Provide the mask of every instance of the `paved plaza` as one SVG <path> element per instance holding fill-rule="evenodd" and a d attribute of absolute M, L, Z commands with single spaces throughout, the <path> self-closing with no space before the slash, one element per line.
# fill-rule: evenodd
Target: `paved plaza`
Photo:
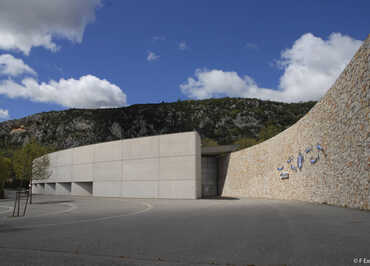
<path fill-rule="evenodd" d="M 10 217 L 14 200 L 0 200 L 0 265 L 161 265 L 246 265 L 250 264 L 263 265 L 269 264 L 292 265 L 352 265 L 355 258 L 370 258 L 370 212 L 301 202 L 257 199 L 231 199 L 174 200 L 134 199 L 36 195 L 34 201 L 26 216 L 17 218 Z"/>

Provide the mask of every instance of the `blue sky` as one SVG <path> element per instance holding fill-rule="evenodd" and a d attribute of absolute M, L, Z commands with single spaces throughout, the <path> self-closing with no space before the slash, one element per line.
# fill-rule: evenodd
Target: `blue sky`
<path fill-rule="evenodd" d="M 93 108 L 116 107 L 141 103 L 171 102 L 180 99 L 201 99 L 215 97 L 251 97 L 288 102 L 318 100 L 332 84 L 369 33 L 370 25 L 370 1 L 189 1 L 146 1 L 52 0 L 48 1 L 36 0 L 23 1 L 3 0 L 0 4 L 0 120 L 20 118 L 34 113 L 71 108 Z"/>

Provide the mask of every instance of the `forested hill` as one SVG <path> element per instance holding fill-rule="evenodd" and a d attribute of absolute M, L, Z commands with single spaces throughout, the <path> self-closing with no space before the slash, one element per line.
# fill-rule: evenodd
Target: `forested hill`
<path fill-rule="evenodd" d="M 316 102 L 295 103 L 291 104 L 242 98 L 222 98 L 220 99 L 194 100 L 181 101 L 170 103 L 148 104 L 141 104 L 112 109 L 73 109 L 35 114 L 21 119 L 7 121 L 0 123 L 0 148 L 16 147 L 21 145 L 33 138 L 45 145 L 53 145 L 57 149 L 61 149 L 114 140 L 194 130 L 198 131 L 206 145 L 226 144 L 238 143 L 245 147 L 266 139 L 289 127 L 307 113 Z"/>

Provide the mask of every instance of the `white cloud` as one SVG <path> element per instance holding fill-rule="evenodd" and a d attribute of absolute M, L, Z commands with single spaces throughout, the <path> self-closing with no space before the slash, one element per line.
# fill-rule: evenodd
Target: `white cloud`
<path fill-rule="evenodd" d="M 65 38 L 71 41 L 81 43 L 84 31 L 87 24 L 94 21 L 96 8 L 100 6 L 101 0 L 30 0 L 25 1 L 3 0 L 0 3 L 0 49 L 21 51 L 25 54 L 28 55 L 32 47 L 42 46 L 47 49 L 54 51 L 58 49 L 57 44 L 53 41 L 54 37 Z"/>
<path fill-rule="evenodd" d="M 227 72 L 220 70 L 197 69 L 195 72 L 195 78 L 191 77 L 184 83 L 180 85 L 182 92 L 189 97 L 194 98 L 201 99 L 220 96 L 244 97 L 287 102 L 292 102 L 314 100 L 319 100 L 331 86 L 350 60 L 360 46 L 362 42 L 343 35 L 339 33 L 334 33 L 329 36 L 328 40 L 324 40 L 309 33 L 303 35 L 294 43 L 292 47 L 282 52 L 281 58 L 278 62 L 279 66 L 283 68 L 284 72 L 280 79 L 279 90 L 259 87 L 255 81 L 248 75 L 241 77 L 235 72 Z"/>
<path fill-rule="evenodd" d="M 302 36 L 294 43 L 293 47 L 282 52 L 280 64 L 285 70 L 283 75 L 280 80 L 280 86 L 288 97 L 293 100 L 303 100 L 310 99 L 317 100 L 322 97 L 335 81 L 338 76 L 342 72 L 362 43 L 361 41 L 353 39 L 348 36 L 342 35 L 339 33 L 334 33 L 329 36 L 328 40 L 324 40 L 309 33 Z"/>
<path fill-rule="evenodd" d="M 221 70 L 217 70 L 197 69 L 195 72 L 195 78 L 189 77 L 186 83 L 179 85 L 183 93 L 192 98 L 203 99 L 213 97 L 217 97 L 226 95 L 232 97 L 238 97 L 259 98 L 266 99 L 270 97 L 270 94 L 277 94 L 280 92 L 267 89 L 263 89 L 259 88 L 253 79 L 248 76 L 241 77 L 235 72 L 225 72 Z"/>
<path fill-rule="evenodd" d="M 8 110 L 2 109 L 0 109 L 0 119 L 5 119 L 9 118 L 9 114 Z"/>
<path fill-rule="evenodd" d="M 156 36 L 152 37 L 152 40 L 155 41 L 165 41 L 166 39 L 166 37 L 164 36 Z"/>
<path fill-rule="evenodd" d="M 0 75 L 18 76 L 19 75 L 26 73 L 34 75 L 37 75 L 35 71 L 30 67 L 23 62 L 23 60 L 19 59 L 16 58 L 9 54 L 2 54 L 4 55 L 0 55 Z"/>
<path fill-rule="evenodd" d="M 147 61 L 154 61 L 159 59 L 161 57 L 153 52 L 149 51 L 148 50 Z"/>
<path fill-rule="evenodd" d="M 186 42 L 185 41 L 181 41 L 178 46 L 179 49 L 183 51 L 189 48 L 188 47 L 188 46 Z"/>
<path fill-rule="evenodd" d="M 53 80 L 47 83 L 38 83 L 34 78 L 26 78 L 22 80 L 21 84 L 14 82 L 12 79 L 0 81 L 0 93 L 11 98 L 24 98 L 36 102 L 56 103 L 66 107 L 77 108 L 93 108 L 116 107 L 122 106 L 126 104 L 126 94 L 117 86 L 104 79 L 100 79 L 91 75 L 86 75 L 78 79 L 60 79 L 58 82 Z"/>

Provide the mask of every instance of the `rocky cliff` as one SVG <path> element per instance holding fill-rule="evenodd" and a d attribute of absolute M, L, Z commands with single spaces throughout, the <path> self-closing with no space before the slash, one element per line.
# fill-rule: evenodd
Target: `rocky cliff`
<path fill-rule="evenodd" d="M 219 144 L 230 144 L 242 138 L 249 138 L 256 139 L 260 138 L 261 132 L 268 126 L 279 132 L 293 124 L 297 121 L 312 108 L 315 102 L 298 103 L 290 104 L 253 99 L 233 98 L 180 101 L 172 103 L 143 104 L 113 109 L 73 109 L 35 114 L 21 119 L 7 121 L 0 123 L 0 148 L 19 146 L 34 138 L 46 145 L 54 145 L 56 149 L 60 149 L 113 140 L 186 131 L 197 130 L 203 139 L 207 138 L 215 141 Z"/>

